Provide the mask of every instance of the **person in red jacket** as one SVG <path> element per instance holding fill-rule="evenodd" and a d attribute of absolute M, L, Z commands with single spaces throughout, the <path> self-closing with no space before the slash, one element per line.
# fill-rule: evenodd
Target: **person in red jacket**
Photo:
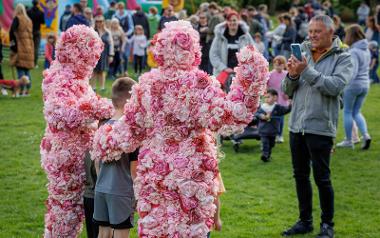
<path fill-rule="evenodd" d="M 54 34 L 49 34 L 47 38 L 47 42 L 45 46 L 45 60 L 44 69 L 45 69 L 49 68 L 52 62 L 55 58 L 55 48 L 56 38 Z"/>

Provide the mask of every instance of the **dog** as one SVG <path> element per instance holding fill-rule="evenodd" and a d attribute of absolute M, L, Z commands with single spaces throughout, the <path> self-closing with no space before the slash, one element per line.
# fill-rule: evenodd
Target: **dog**
<path fill-rule="evenodd" d="M 24 75 L 20 79 L 14 80 L 0 80 L 0 85 L 2 88 L 2 92 L 6 89 L 12 91 L 12 97 L 19 97 L 21 92 L 21 95 L 27 95 L 27 90 L 24 86 L 28 85 L 30 82 L 29 77 Z M 5 94 L 6 96 L 6 93 L 2 93 Z M 22 88 L 22 93 L 21 91 Z"/>

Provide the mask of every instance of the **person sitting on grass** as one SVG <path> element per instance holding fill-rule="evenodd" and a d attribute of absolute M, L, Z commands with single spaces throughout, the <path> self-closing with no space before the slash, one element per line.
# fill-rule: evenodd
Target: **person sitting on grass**
<path fill-rule="evenodd" d="M 261 160 L 264 162 L 270 162 L 272 149 L 275 145 L 275 140 L 280 130 L 281 117 L 289 112 L 291 108 L 289 105 L 288 107 L 277 104 L 278 96 L 278 92 L 273 89 L 268 89 L 265 98 L 265 103 L 262 104 L 258 110 L 255 115 L 259 120 L 259 124 L 258 129 L 262 144 L 262 151 Z"/>
<path fill-rule="evenodd" d="M 104 163 L 98 160 L 94 161 L 98 176 L 95 187 L 94 208 L 94 213 L 93 217 L 94 223 L 99 225 L 99 238 L 125 238 L 129 237 L 129 229 L 133 227 L 133 216 L 135 200 L 133 186 L 133 181 L 136 176 L 138 149 L 134 152 L 129 154 L 123 153 L 119 160 L 108 163 Z M 135 81 L 127 77 L 117 79 L 112 86 L 112 102 L 115 108 L 115 115 L 102 126 L 109 126 L 119 119 L 123 114 L 123 109 L 125 104 L 130 97 L 130 91 Z"/>
<path fill-rule="evenodd" d="M 29 77 L 25 75 L 20 78 L 21 79 L 15 80 L 6 80 L 0 79 L 0 85 L 3 90 L 7 89 L 12 91 L 12 97 L 19 97 L 21 92 L 21 96 L 27 95 L 27 89 L 28 88 L 24 87 L 30 83 Z M 6 94 L 4 93 L 3 93 L 4 95 Z M 22 90 L 20 89 L 23 88 Z"/>

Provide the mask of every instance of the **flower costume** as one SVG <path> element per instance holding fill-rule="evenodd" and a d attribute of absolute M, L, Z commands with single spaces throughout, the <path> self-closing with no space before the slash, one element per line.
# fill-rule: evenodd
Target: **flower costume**
<path fill-rule="evenodd" d="M 44 114 L 47 125 L 40 147 L 42 168 L 47 172 L 48 183 L 47 187 L 49 195 L 46 202 L 47 212 L 45 216 L 45 238 L 64 237 L 77 237 L 80 230 L 84 216 L 82 201 L 85 177 L 84 162 L 84 155 L 91 145 L 93 135 L 97 128 L 97 120 L 111 117 L 113 112 L 112 104 L 106 99 L 99 98 L 89 85 L 89 79 L 103 49 L 103 44 L 95 31 L 85 26 L 74 26 L 63 33 L 57 44 L 56 53 L 56 59 L 48 70 L 44 70 L 44 79 L 42 85 L 44 105 Z"/>
<path fill-rule="evenodd" d="M 95 135 L 92 154 L 92 158 L 110 161 L 119 159 L 122 152 L 131 152 L 140 146 L 140 150 L 135 185 L 135 193 L 138 200 L 137 208 L 140 218 L 138 224 L 139 237 L 148 238 L 161 238 L 165 237 L 176 238 L 205 237 L 213 223 L 213 216 L 215 212 L 214 198 L 217 193 L 217 186 L 214 179 L 218 174 L 217 148 L 214 136 L 215 132 L 225 135 L 242 131 L 251 120 L 259 104 L 259 98 L 264 92 L 268 77 L 268 63 L 260 53 L 252 46 L 245 47 L 238 55 L 240 65 L 235 69 L 237 76 L 232 84 L 230 93 L 226 95 L 220 88 L 219 81 L 198 69 L 201 59 L 198 33 L 186 21 L 167 22 L 164 31 L 159 33 L 153 41 L 153 51 L 158 68 L 142 75 L 139 83 L 132 88 L 131 98 L 125 106 L 123 117 L 113 125 L 102 126 Z"/>

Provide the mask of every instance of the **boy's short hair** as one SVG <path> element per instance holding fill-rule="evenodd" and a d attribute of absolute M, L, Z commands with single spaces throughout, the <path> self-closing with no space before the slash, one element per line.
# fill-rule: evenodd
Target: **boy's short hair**
<path fill-rule="evenodd" d="M 282 64 L 286 65 L 286 58 L 284 56 L 280 55 L 278 56 L 276 56 L 273 60 L 273 64 L 278 63 L 278 64 Z"/>
<path fill-rule="evenodd" d="M 132 88 L 132 86 L 137 83 L 132 79 L 128 77 L 122 77 L 124 78 L 119 78 L 115 80 L 115 81 L 112 85 L 112 94 L 111 96 L 112 102 L 115 108 L 123 108 L 126 102 L 130 97 L 131 96 L 130 92 Z"/>
<path fill-rule="evenodd" d="M 268 90 L 267 88 L 267 94 L 269 94 L 273 96 L 278 96 L 278 92 L 274 89 L 273 88 L 269 88 Z"/>

